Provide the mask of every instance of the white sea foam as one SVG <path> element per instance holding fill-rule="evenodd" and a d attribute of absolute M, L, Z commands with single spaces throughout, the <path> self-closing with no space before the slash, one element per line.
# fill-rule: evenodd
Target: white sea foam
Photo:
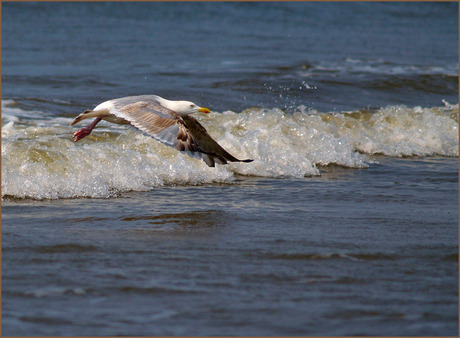
<path fill-rule="evenodd" d="M 235 163 L 210 169 L 205 163 L 178 152 L 127 126 L 115 126 L 104 122 L 87 138 L 75 144 L 71 137 L 76 128 L 70 126 L 71 118 L 58 118 L 45 120 L 15 119 L 14 111 L 9 111 L 10 118 L 2 119 L 2 196 L 27 197 L 35 198 L 110 197 L 124 191 L 145 191 L 164 185 L 176 185 L 222 183 L 232 183 L 235 174 L 272 177 L 301 177 L 321 174 L 318 165 L 334 164 L 351 168 L 366 168 L 373 159 L 370 155 L 377 154 L 392 156 L 427 156 L 431 155 L 458 156 L 458 105 L 447 104 L 443 107 L 432 108 L 392 106 L 372 112 L 359 111 L 338 113 L 324 113 L 307 110 L 302 106 L 293 114 L 287 114 L 278 109 L 251 109 L 238 113 L 230 111 L 196 116 L 221 145 L 238 158 L 254 158 L 253 163 Z M 17 116 L 24 116 L 30 112 L 18 111 Z"/>
<path fill-rule="evenodd" d="M 366 74 L 397 75 L 433 75 L 454 76 L 458 76 L 458 63 L 448 65 L 438 66 L 415 65 L 411 64 L 395 63 L 389 62 L 382 59 L 377 59 L 373 60 L 348 58 L 343 62 L 327 62 L 311 65 L 304 67 L 297 72 L 296 76 L 310 77 L 319 73 L 328 73 L 335 74 L 339 73 L 350 74 Z"/>
<path fill-rule="evenodd" d="M 4 122 L 11 121 L 18 122 L 23 119 L 37 118 L 41 112 L 35 111 L 30 111 L 21 109 L 15 101 L 6 99 L 1 101 L 2 123 Z"/>
<path fill-rule="evenodd" d="M 69 288 L 57 286 L 49 286 L 45 287 L 30 291 L 26 291 L 25 294 L 27 296 L 32 296 L 36 298 L 40 298 L 52 296 L 59 296 L 65 294 L 79 295 L 83 295 L 86 293 L 83 289 L 78 287 L 74 288 Z"/>

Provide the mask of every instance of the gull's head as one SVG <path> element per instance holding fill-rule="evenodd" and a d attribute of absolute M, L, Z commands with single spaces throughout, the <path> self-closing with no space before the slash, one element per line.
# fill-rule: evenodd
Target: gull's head
<path fill-rule="evenodd" d="M 210 113 L 210 110 L 207 108 L 201 107 L 192 102 L 188 101 L 172 101 L 164 99 L 162 99 L 161 104 L 165 107 L 172 110 L 182 116 L 186 116 L 190 114 L 199 112 L 206 113 Z"/>
<path fill-rule="evenodd" d="M 210 113 L 210 110 L 207 108 L 201 107 L 192 102 L 188 101 L 178 101 L 178 107 L 176 111 L 179 115 L 184 116 L 188 115 L 189 114 L 200 112 L 205 113 Z"/>

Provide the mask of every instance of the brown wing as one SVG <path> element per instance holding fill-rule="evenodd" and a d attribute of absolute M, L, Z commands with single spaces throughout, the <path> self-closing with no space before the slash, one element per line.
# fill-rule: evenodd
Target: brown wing
<path fill-rule="evenodd" d="M 134 126 L 150 136 L 180 151 L 186 152 L 189 156 L 203 159 L 209 167 L 214 167 L 216 162 L 220 164 L 227 164 L 227 161 L 236 162 L 250 162 L 253 160 L 240 160 L 236 158 L 223 149 L 207 132 L 205 128 L 194 118 L 190 116 L 181 117 L 177 113 L 162 106 L 155 100 L 145 96 L 141 97 L 130 97 L 112 100 L 109 110 L 110 114 L 128 121 Z"/>
<path fill-rule="evenodd" d="M 197 144 L 200 150 L 202 159 L 211 167 L 215 166 L 215 162 L 222 164 L 227 164 L 227 161 L 234 162 L 250 162 L 253 160 L 240 160 L 230 154 L 224 149 L 210 136 L 205 128 L 193 117 L 189 115 L 182 118 L 185 123 L 189 132 Z"/>
<path fill-rule="evenodd" d="M 145 133 L 161 142 L 178 150 L 188 152 L 190 156 L 199 158 L 199 148 L 193 138 L 188 132 L 186 127 L 180 116 L 176 113 L 162 106 L 154 101 L 140 101 L 126 104 L 114 100 L 113 105 L 110 109 L 110 113 L 118 117 L 129 121 L 131 124 Z"/>

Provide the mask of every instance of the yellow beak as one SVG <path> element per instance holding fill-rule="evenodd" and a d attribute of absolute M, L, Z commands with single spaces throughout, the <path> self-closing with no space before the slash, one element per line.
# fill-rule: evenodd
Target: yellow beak
<path fill-rule="evenodd" d="M 210 113 L 210 110 L 208 108 L 201 107 L 197 110 L 200 112 L 205 113 Z"/>

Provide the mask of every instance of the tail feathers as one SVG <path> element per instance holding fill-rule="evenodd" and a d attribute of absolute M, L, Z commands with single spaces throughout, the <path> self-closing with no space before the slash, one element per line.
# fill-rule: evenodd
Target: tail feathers
<path fill-rule="evenodd" d="M 229 162 L 227 161 L 234 162 L 243 162 L 248 163 L 253 161 L 253 159 L 250 159 L 240 160 L 227 153 L 230 156 L 226 157 L 228 156 L 225 157 L 219 154 L 213 153 L 214 154 L 204 153 L 200 153 L 201 157 L 206 163 L 209 167 L 214 167 L 216 162 L 217 163 L 223 165 L 227 164 Z"/>
<path fill-rule="evenodd" d="M 225 160 L 232 162 L 241 162 L 248 163 L 253 161 L 253 159 L 247 159 L 241 160 L 233 156 L 227 152 L 225 150 L 225 154 L 224 152 L 223 156 L 219 155 L 217 155 L 225 161 L 225 165 L 227 162 Z"/>
<path fill-rule="evenodd" d="M 240 160 L 235 158 L 235 159 L 232 160 L 226 159 L 232 162 L 242 162 L 247 163 L 255 161 L 252 159 L 248 159 Z"/>
<path fill-rule="evenodd" d="M 234 162 L 243 162 L 248 163 L 253 161 L 253 159 L 249 159 L 241 160 L 235 157 L 222 148 L 220 147 L 221 149 L 220 153 L 213 153 L 212 155 L 219 159 L 221 161 L 217 161 L 217 163 L 223 164 L 227 164 L 227 161 Z M 223 163 L 219 163 L 221 162 L 223 162 Z"/>

